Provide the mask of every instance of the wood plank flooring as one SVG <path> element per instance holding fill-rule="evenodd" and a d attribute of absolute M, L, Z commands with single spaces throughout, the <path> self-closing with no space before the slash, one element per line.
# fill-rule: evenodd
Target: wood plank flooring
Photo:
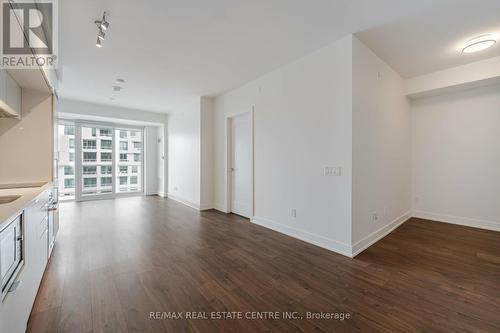
<path fill-rule="evenodd" d="M 265 332 L 466 332 L 500 332 L 500 233 L 415 219 L 409 221 L 353 260 L 252 224 L 240 217 L 212 211 L 200 213 L 173 201 L 154 197 L 134 197 L 114 200 L 61 204 L 60 213 L 61 227 L 56 247 L 46 272 L 28 324 L 28 332 Z M 223 320 L 185 319 L 166 319 L 164 313 L 186 311 L 208 314 L 231 311 L 246 314 L 256 311 L 296 312 L 303 317 L 307 312 L 324 313 L 349 313 L 350 319 L 303 319 Z M 150 319 L 150 312 L 160 312 L 160 319 Z"/>

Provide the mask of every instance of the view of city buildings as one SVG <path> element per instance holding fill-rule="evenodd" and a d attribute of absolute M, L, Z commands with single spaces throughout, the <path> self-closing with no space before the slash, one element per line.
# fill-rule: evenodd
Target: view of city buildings
<path fill-rule="evenodd" d="M 142 192 L 143 150 L 143 130 L 134 129 L 116 128 L 80 125 L 81 137 L 80 142 L 76 142 L 77 125 L 63 122 L 59 124 L 58 131 L 59 161 L 58 173 L 59 181 L 59 194 L 62 200 L 75 198 L 76 191 L 80 191 L 81 197 L 121 193 Z M 82 155 L 77 157 L 77 144 Z M 77 181 L 80 177 L 82 186 L 78 186 Z M 113 182 L 113 173 L 115 169 L 115 178 Z M 115 154 L 113 162 L 113 150 L 115 150 Z M 81 173 L 78 178 L 77 172 Z M 113 192 L 113 185 L 116 190 Z M 79 170 L 76 165 L 80 165 Z"/>

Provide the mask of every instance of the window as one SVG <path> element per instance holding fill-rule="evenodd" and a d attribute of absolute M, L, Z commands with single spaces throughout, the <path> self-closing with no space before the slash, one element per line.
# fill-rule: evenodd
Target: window
<path fill-rule="evenodd" d="M 138 166 L 132 166 L 132 173 L 137 173 L 138 171 Z"/>
<path fill-rule="evenodd" d="M 136 137 L 137 136 L 137 132 L 135 131 L 131 131 L 130 134 L 131 137 Z"/>
<path fill-rule="evenodd" d="M 96 137 L 97 129 L 96 128 L 92 128 L 91 130 L 93 138 L 94 137 Z"/>
<path fill-rule="evenodd" d="M 82 146 L 84 150 L 85 149 L 96 149 L 96 140 L 85 140 L 84 138 Z"/>
<path fill-rule="evenodd" d="M 101 186 L 112 186 L 112 177 L 101 177 Z"/>
<path fill-rule="evenodd" d="M 103 162 L 107 161 L 106 162 L 112 161 L 112 153 L 102 152 L 101 153 L 101 161 Z"/>
<path fill-rule="evenodd" d="M 69 160 L 70 162 L 74 162 L 75 158 L 75 153 L 73 152 L 69 152 Z"/>
<path fill-rule="evenodd" d="M 129 177 L 125 176 L 120 176 L 119 179 L 120 185 L 127 185 L 127 178 Z"/>
<path fill-rule="evenodd" d="M 83 166 L 83 174 L 86 175 L 95 175 L 97 172 L 97 167 L 95 166 Z"/>
<path fill-rule="evenodd" d="M 112 135 L 112 129 L 100 129 L 100 136 L 104 136 L 111 137 Z"/>
<path fill-rule="evenodd" d="M 129 172 L 128 171 L 128 166 L 120 166 L 119 169 L 121 174 Z"/>
<path fill-rule="evenodd" d="M 64 126 L 64 135 L 75 135 L 75 127 L 73 126 L 68 125 Z"/>
<path fill-rule="evenodd" d="M 75 139 L 71 138 L 69 140 L 69 149 L 74 149 L 75 147 Z"/>
<path fill-rule="evenodd" d="M 112 166 L 101 166 L 101 174 L 112 174 Z"/>
<path fill-rule="evenodd" d="M 75 187 L 75 182 L 74 178 L 67 178 L 69 179 L 64 179 L 64 188 L 66 188 L 71 189 Z"/>
<path fill-rule="evenodd" d="M 105 139 L 101 140 L 101 149 L 112 149 L 112 140 L 103 140 Z"/>
<path fill-rule="evenodd" d="M 131 176 L 130 179 L 130 184 L 135 184 L 136 186 L 137 182 L 137 176 Z"/>
<path fill-rule="evenodd" d="M 121 130 L 120 130 L 119 134 L 120 138 L 127 138 L 127 131 Z"/>
<path fill-rule="evenodd" d="M 97 183 L 97 178 L 83 178 L 83 187 L 86 188 L 92 187 L 96 187 Z"/>
<path fill-rule="evenodd" d="M 120 150 L 125 151 L 129 150 L 128 149 L 128 142 L 124 141 L 121 141 L 120 144 Z"/>
<path fill-rule="evenodd" d="M 95 152 L 83 152 L 83 161 L 86 162 L 96 162 L 97 158 L 97 153 Z"/>
<path fill-rule="evenodd" d="M 139 162 L 141 161 L 140 154 L 136 153 L 132 154 L 134 155 L 134 160 L 135 162 Z"/>
<path fill-rule="evenodd" d="M 74 175 L 74 168 L 71 166 L 64 166 L 64 175 Z"/>
<path fill-rule="evenodd" d="M 120 161 L 128 161 L 127 156 L 128 155 L 124 153 L 120 153 Z"/>
<path fill-rule="evenodd" d="M 141 149 L 142 147 L 141 142 L 134 141 L 133 144 L 134 148 L 137 149 Z"/>

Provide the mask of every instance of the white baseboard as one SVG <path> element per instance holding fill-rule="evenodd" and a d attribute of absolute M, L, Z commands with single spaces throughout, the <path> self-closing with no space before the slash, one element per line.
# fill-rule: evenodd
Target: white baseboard
<path fill-rule="evenodd" d="M 167 195 L 168 198 L 173 200 L 190 207 L 197 210 L 200 210 L 200 206 L 197 204 L 190 202 L 190 201 L 169 193 Z"/>
<path fill-rule="evenodd" d="M 204 203 L 206 204 L 201 204 L 199 210 L 202 211 L 209 210 L 214 208 L 214 205 L 210 203 Z"/>
<path fill-rule="evenodd" d="M 228 212 L 229 214 L 229 212 L 224 205 L 219 204 L 215 203 L 213 206 L 214 209 L 227 214 Z"/>
<path fill-rule="evenodd" d="M 260 217 L 254 216 L 251 220 L 251 222 L 264 227 L 287 235 L 294 238 L 304 241 L 349 257 L 353 256 L 352 255 L 351 247 L 347 244 L 331 239 L 291 227 Z"/>
<path fill-rule="evenodd" d="M 440 222 L 472 227 L 489 230 L 496 231 L 500 231 L 500 222 L 496 222 L 492 221 L 461 217 L 422 211 L 414 210 L 412 214 L 413 217 L 418 218 Z"/>
<path fill-rule="evenodd" d="M 158 192 L 158 196 L 163 197 L 163 198 L 166 197 L 165 193 L 163 192 Z"/>
<path fill-rule="evenodd" d="M 352 257 L 354 257 L 378 241 L 383 238 L 412 217 L 411 212 L 412 211 L 408 211 L 408 212 L 397 218 L 388 224 L 384 226 L 352 245 Z"/>

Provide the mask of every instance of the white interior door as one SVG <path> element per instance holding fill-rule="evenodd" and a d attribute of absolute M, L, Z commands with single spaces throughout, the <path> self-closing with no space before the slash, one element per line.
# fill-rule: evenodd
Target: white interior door
<path fill-rule="evenodd" d="M 252 214 L 252 145 L 251 113 L 246 113 L 232 118 L 231 125 L 231 212 L 250 218 Z"/>

